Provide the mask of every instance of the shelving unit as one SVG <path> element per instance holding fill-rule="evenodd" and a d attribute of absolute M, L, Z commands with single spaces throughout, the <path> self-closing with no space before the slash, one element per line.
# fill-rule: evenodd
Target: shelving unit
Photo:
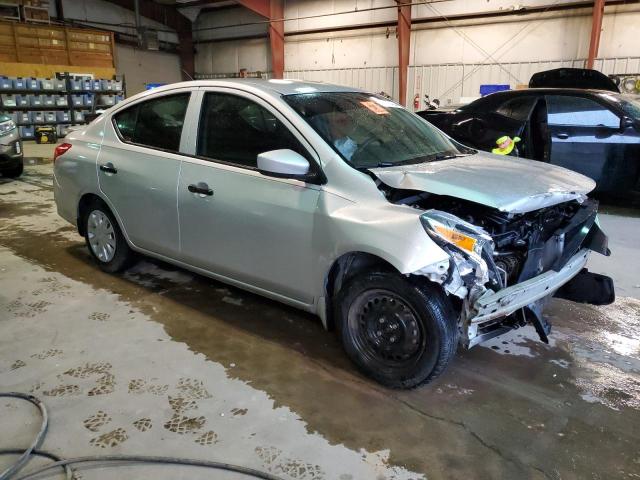
<path fill-rule="evenodd" d="M 5 0 L 0 0 L 0 20 L 5 21 L 19 22 L 21 19 L 20 5 L 16 2 L 12 2 Z"/>
<path fill-rule="evenodd" d="M 67 127 L 71 125 L 82 125 L 88 123 L 86 116 L 95 114 L 96 109 L 107 108 L 118 103 L 124 99 L 125 85 L 123 76 L 115 76 L 110 79 L 97 79 L 87 76 L 74 76 L 67 72 L 58 74 L 53 79 L 27 79 L 0 77 L 0 111 L 13 117 L 20 128 L 22 139 L 30 139 L 35 137 L 35 126 L 55 126 L 59 136 L 63 136 Z"/>

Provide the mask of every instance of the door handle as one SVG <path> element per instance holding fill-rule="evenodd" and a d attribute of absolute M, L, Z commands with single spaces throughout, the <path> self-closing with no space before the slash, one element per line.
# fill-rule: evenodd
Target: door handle
<path fill-rule="evenodd" d="M 117 170 L 111 162 L 109 162 L 103 165 L 100 165 L 100 170 L 106 173 L 116 174 L 117 172 Z"/>
<path fill-rule="evenodd" d="M 189 192 L 203 195 L 212 196 L 213 196 L 213 190 L 209 188 L 209 186 L 204 182 L 200 182 L 197 184 L 192 184 L 188 185 L 188 188 Z"/>
<path fill-rule="evenodd" d="M 567 139 L 569 138 L 569 134 L 565 133 L 557 133 L 556 136 L 559 139 Z"/>

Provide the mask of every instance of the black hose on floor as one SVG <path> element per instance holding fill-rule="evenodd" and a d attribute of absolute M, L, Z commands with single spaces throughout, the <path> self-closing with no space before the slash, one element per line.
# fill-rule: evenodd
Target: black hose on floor
<path fill-rule="evenodd" d="M 157 464 L 191 466 L 230 471 L 265 480 L 283 480 L 274 475 L 247 467 L 214 461 L 173 457 L 128 455 L 87 456 L 68 459 L 63 459 L 53 454 L 38 450 L 44 439 L 48 426 L 48 415 L 44 403 L 35 396 L 17 392 L 0 393 L 0 397 L 15 398 L 30 402 L 38 408 L 42 417 L 41 428 L 27 450 L 11 449 L 0 450 L 0 455 L 18 454 L 19 458 L 0 474 L 0 480 L 24 480 L 58 468 L 64 469 L 67 480 L 71 480 L 73 472 L 69 466 L 86 463 L 108 464 L 112 463 L 118 466 L 129 464 Z M 33 456 L 42 456 L 55 461 L 51 464 L 41 467 L 21 476 L 16 476 L 19 471 L 26 466 Z"/>

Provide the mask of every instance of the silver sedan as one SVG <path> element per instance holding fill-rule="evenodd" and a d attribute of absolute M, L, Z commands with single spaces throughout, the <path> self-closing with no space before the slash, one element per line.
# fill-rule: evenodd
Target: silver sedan
<path fill-rule="evenodd" d="M 347 354 L 366 375 L 391 388 L 410 388 L 432 380 L 444 370 L 460 345 L 467 348 L 531 321 L 546 341 L 550 326 L 542 314 L 544 304 L 553 294 L 570 300 L 603 304 L 614 300 L 612 280 L 583 269 L 590 249 L 608 255 L 607 239 L 597 224 L 597 203 L 586 197 L 594 182 L 579 174 L 547 164 L 478 152 L 458 143 L 417 116 L 385 98 L 352 88 L 287 80 L 222 80 L 177 83 L 139 94 L 110 109 L 85 128 L 70 133 L 56 150 L 54 187 L 58 213 L 78 228 L 98 266 L 110 273 L 127 268 L 137 254 L 148 255 L 319 315 L 325 327 L 338 330 Z"/>

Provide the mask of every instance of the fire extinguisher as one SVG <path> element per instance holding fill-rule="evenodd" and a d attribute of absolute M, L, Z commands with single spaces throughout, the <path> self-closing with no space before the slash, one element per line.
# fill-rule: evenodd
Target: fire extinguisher
<path fill-rule="evenodd" d="M 413 106 L 414 110 L 418 110 L 420 107 L 420 98 L 419 94 L 416 93 L 416 94 L 413 101 Z"/>

